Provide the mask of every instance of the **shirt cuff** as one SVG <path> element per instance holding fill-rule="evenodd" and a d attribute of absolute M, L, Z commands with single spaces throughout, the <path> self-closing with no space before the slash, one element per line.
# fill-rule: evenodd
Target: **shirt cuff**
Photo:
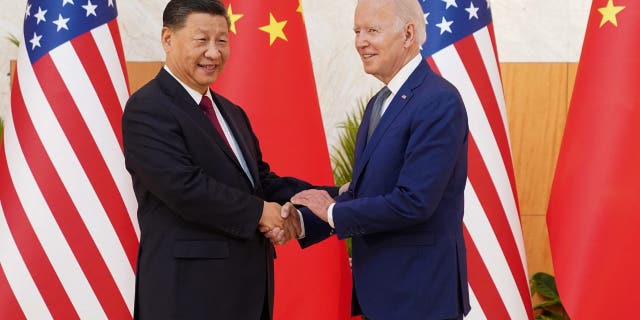
<path fill-rule="evenodd" d="M 299 216 L 299 218 L 301 229 L 301 234 L 297 235 L 296 234 L 297 239 L 303 239 L 305 236 L 306 235 L 304 221 L 302 214 L 299 210 L 296 210 Z"/>
<path fill-rule="evenodd" d="M 331 228 L 335 229 L 335 227 L 333 219 L 333 210 L 335 203 L 332 203 L 327 209 L 327 217 L 328 223 L 331 227 Z"/>

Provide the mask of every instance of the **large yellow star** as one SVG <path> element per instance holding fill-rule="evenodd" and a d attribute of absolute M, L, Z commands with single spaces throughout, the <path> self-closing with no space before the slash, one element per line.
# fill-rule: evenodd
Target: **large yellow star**
<path fill-rule="evenodd" d="M 235 34 L 237 34 L 237 32 L 235 24 L 239 19 L 243 17 L 243 14 L 234 14 L 232 10 L 231 4 L 229 4 L 227 11 L 228 16 L 230 20 L 230 31 L 234 33 Z"/>
<path fill-rule="evenodd" d="M 613 25 L 617 27 L 617 21 L 616 14 L 623 10 L 626 6 L 614 6 L 613 1 L 614 0 L 609 0 L 606 7 L 599 8 L 598 11 L 603 15 L 600 25 L 601 28 L 605 23 L 609 22 L 613 24 Z"/>
<path fill-rule="evenodd" d="M 269 33 L 270 39 L 270 45 L 272 45 L 277 38 L 284 39 L 282 40 L 288 41 L 285 34 L 284 34 L 283 30 L 287 22 L 286 20 L 279 22 L 274 18 L 272 13 L 270 13 L 270 21 L 269 25 L 263 26 L 258 29 L 260 30 Z"/>
<path fill-rule="evenodd" d="M 297 12 L 301 13 L 301 14 L 303 13 L 303 9 L 301 1 L 303 0 L 299 0 L 299 6 L 296 11 Z"/>

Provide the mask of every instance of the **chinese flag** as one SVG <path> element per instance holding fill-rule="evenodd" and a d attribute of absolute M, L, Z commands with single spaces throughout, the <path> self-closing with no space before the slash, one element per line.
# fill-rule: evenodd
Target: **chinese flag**
<path fill-rule="evenodd" d="M 547 218 L 554 266 L 560 297 L 571 319 L 636 319 L 640 302 L 640 278 L 637 273 L 640 269 L 640 256 L 638 249 L 640 242 L 640 9 L 640 2 L 633 0 L 593 0 L 581 57 L 552 189 Z"/>
<path fill-rule="evenodd" d="M 226 5 L 231 22 L 231 53 L 224 72 L 214 85 L 214 89 L 238 104 L 247 112 L 253 127 L 260 141 L 263 157 L 280 176 L 294 176 L 318 185 L 334 185 L 315 84 L 301 5 L 300 1 L 284 0 L 258 1 L 226 0 Z M 334 237 L 302 251 L 296 241 L 292 241 L 285 246 L 277 248 L 277 258 L 275 262 L 275 305 L 274 318 L 278 320 L 297 319 L 349 319 L 351 303 L 351 276 L 345 244 Z"/>

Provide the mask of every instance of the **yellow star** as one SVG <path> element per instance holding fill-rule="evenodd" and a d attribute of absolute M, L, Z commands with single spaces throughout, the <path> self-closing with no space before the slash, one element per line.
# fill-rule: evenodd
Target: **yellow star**
<path fill-rule="evenodd" d="M 263 26 L 258 29 L 260 30 L 269 33 L 270 39 L 270 44 L 271 46 L 278 37 L 286 41 L 288 41 L 285 34 L 284 34 L 283 30 L 287 22 L 286 20 L 279 22 L 274 18 L 272 13 L 270 13 L 270 21 L 269 25 Z"/>
<path fill-rule="evenodd" d="M 603 15 L 600 25 L 601 28 L 605 23 L 609 22 L 613 24 L 613 25 L 617 27 L 617 21 L 616 14 L 623 10 L 626 6 L 614 6 L 613 1 L 614 0 L 609 0 L 606 7 L 599 8 L 598 11 Z"/>
<path fill-rule="evenodd" d="M 299 6 L 296 11 L 297 12 L 301 13 L 301 14 L 303 13 L 303 9 L 301 1 L 303 0 L 299 0 Z"/>
<path fill-rule="evenodd" d="M 227 10 L 227 11 L 230 21 L 230 31 L 231 31 L 235 34 L 237 34 L 235 23 L 241 18 L 243 17 L 243 14 L 235 14 L 232 12 L 232 8 L 230 3 Z"/>

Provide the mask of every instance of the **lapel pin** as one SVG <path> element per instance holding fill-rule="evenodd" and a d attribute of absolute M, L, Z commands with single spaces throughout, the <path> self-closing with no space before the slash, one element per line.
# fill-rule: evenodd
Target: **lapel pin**
<path fill-rule="evenodd" d="M 406 95 L 402 95 L 402 99 L 405 100 L 406 100 L 407 96 Z"/>

